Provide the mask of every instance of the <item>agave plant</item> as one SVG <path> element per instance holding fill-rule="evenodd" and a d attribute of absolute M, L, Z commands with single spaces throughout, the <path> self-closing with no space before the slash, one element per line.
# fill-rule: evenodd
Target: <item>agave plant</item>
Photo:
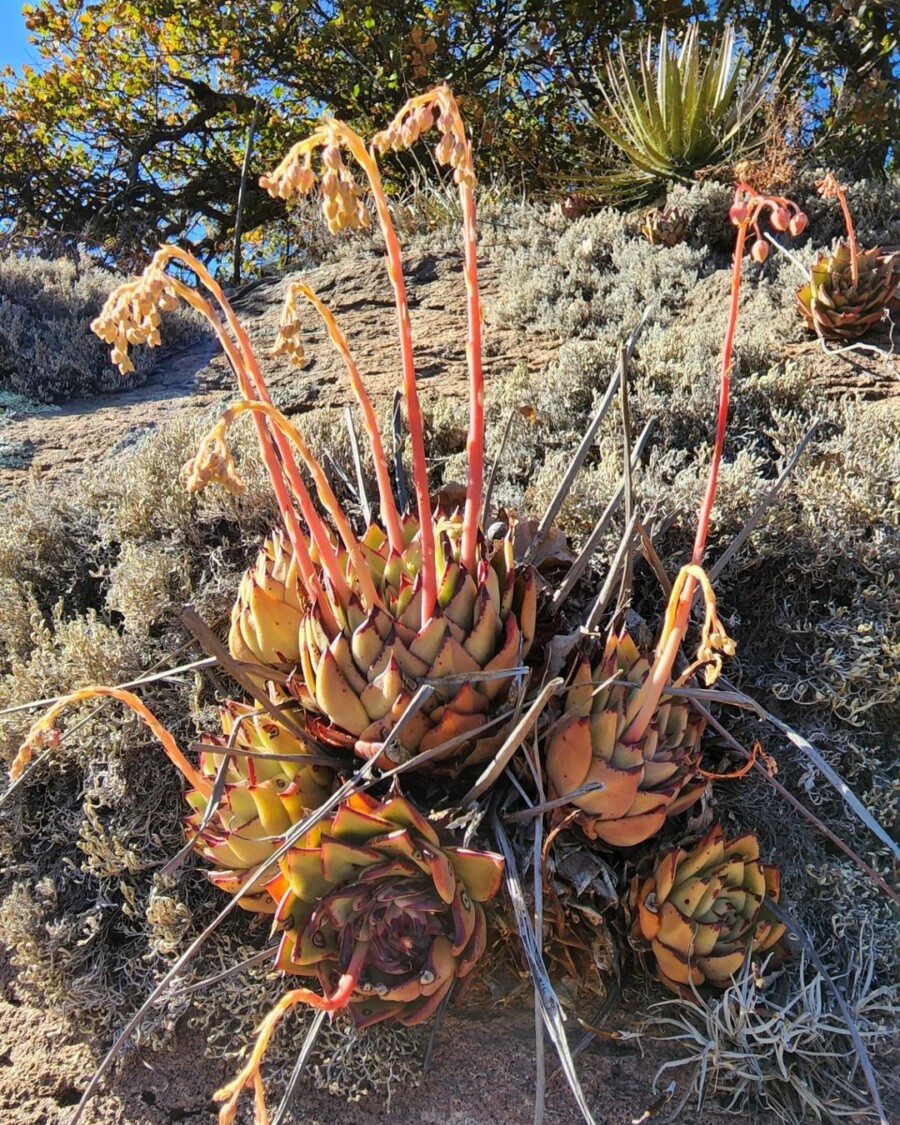
<path fill-rule="evenodd" d="M 295 733 L 300 715 L 287 713 L 291 728 L 257 708 L 230 700 L 221 710 L 222 734 L 204 734 L 204 744 L 222 749 L 201 752 L 198 772 L 212 784 L 225 761 L 224 789 L 211 818 L 207 815 L 210 798 L 208 790 L 191 789 L 185 796 L 194 811 L 187 819 L 186 829 L 196 851 L 219 870 L 209 872 L 210 881 L 226 892 L 239 895 L 244 909 L 272 913 L 275 907 L 262 881 L 251 880 L 252 872 L 274 855 L 286 832 L 307 812 L 318 808 L 332 792 L 333 771 L 315 760 L 315 750 Z"/>
<path fill-rule="evenodd" d="M 668 247 L 673 247 L 683 241 L 689 229 L 689 218 L 685 209 L 677 207 L 655 209 L 647 213 L 641 228 L 642 232 L 647 240 L 651 245 L 662 245 Z"/>
<path fill-rule="evenodd" d="M 254 1050 L 240 1075 L 215 1095 L 225 1103 L 219 1119 L 225 1125 L 233 1120 L 241 1091 L 252 1084 L 257 1090 L 257 1120 L 267 1120 L 258 1074 L 262 1058 L 277 1023 L 290 1008 L 301 1002 L 331 1013 L 345 1009 L 359 1028 L 390 1020 L 409 1026 L 427 1021 L 445 1000 L 459 995 L 486 948 L 487 925 L 482 904 L 495 896 L 501 884 L 504 863 L 500 855 L 449 845 L 434 826 L 411 803 L 395 793 L 382 803 L 360 792 L 348 798 L 283 856 L 280 873 L 268 886 L 278 898 L 276 925 L 284 928 L 277 963 L 286 973 L 317 978 L 324 995 L 303 986 L 286 993 L 262 1024 Z"/>
<path fill-rule="evenodd" d="M 639 60 L 639 76 L 637 80 L 621 47 L 618 62 L 609 56 L 600 85 L 609 113 L 591 117 L 629 160 L 633 172 L 620 178 L 622 188 L 649 194 L 670 180 L 689 181 L 698 170 L 751 151 L 761 138 L 753 126 L 780 73 L 775 60 L 767 59 L 752 67 L 736 48 L 736 32 L 730 25 L 703 55 L 697 23 L 689 26 L 680 44 L 672 40 L 664 26 L 657 45 L 650 35 Z"/>
<path fill-rule="evenodd" d="M 838 341 L 856 341 L 881 320 L 900 283 L 900 258 L 895 254 L 882 254 L 879 247 L 861 251 L 858 245 L 844 187 L 830 172 L 817 186 L 824 197 L 838 199 L 844 215 L 847 231 L 847 242 L 840 241 L 833 255 L 820 254 L 810 269 L 810 280 L 797 290 L 797 299 L 808 326 L 823 339 Z"/>
<path fill-rule="evenodd" d="M 168 246 L 157 253 L 143 277 L 113 293 L 94 325 L 95 331 L 113 345 L 113 359 L 126 369 L 131 343 L 158 344 L 160 313 L 184 300 L 210 316 L 236 372 L 244 398 L 225 413 L 187 468 L 189 486 L 195 489 L 215 480 L 234 490 L 241 487 L 226 439 L 227 426 L 243 412 L 252 413 L 284 521 L 284 538 L 274 537 L 243 584 L 233 616 L 232 653 L 292 674 L 288 683 L 305 705 L 319 711 L 315 733 L 333 742 L 352 745 L 362 757 L 382 756 L 382 747 L 419 686 L 428 682 L 433 692 L 394 745 L 396 756 L 422 756 L 423 767 L 445 757 L 447 767 L 457 769 L 487 750 L 479 732 L 497 734 L 495 721 L 534 639 L 537 583 L 532 569 L 515 564 L 511 539 L 489 543 L 480 524 L 484 465 L 484 401 L 471 149 L 455 101 L 445 86 L 409 101 L 388 128 L 374 138 L 372 151 L 347 125 L 332 119 L 293 147 L 276 170 L 260 182 L 282 200 L 320 186 L 326 220 L 333 231 L 362 226 L 369 220 L 363 196 L 345 154 L 364 172 L 384 238 L 399 323 L 404 390 L 413 460 L 416 512 L 408 516 L 398 512 L 376 416 L 346 340 L 330 312 L 308 286 L 295 282 L 287 294 L 275 350 L 303 363 L 300 305 L 307 300 L 317 312 L 342 357 L 370 439 L 380 500 L 378 521 L 358 536 L 300 431 L 273 407 L 250 343 L 218 286 L 203 267 L 183 251 Z M 374 151 L 406 147 L 435 125 L 440 134 L 436 157 L 454 170 L 463 212 L 470 382 L 469 477 L 463 511 L 444 514 L 432 506 L 401 256 Z M 228 332 L 204 298 L 166 270 L 172 261 L 190 267 L 223 309 Z M 307 488 L 296 458 L 297 453 L 312 477 L 325 518 Z"/>
<path fill-rule="evenodd" d="M 786 929 L 765 906 L 766 897 L 778 903 L 780 890 L 779 869 L 760 863 L 758 838 L 751 832 L 727 842 L 722 827 L 718 823 L 691 849 L 678 848 L 664 854 L 656 863 L 653 874 L 642 883 L 636 893 L 637 931 L 651 946 L 661 981 L 678 994 L 705 984 L 722 988 L 729 985 L 749 954 L 758 954 L 774 948 Z"/>
<path fill-rule="evenodd" d="M 560 718 L 552 725 L 545 740 L 545 766 L 554 797 L 570 797 L 575 820 L 588 836 L 614 846 L 631 846 L 642 842 L 660 830 L 667 817 L 683 810 L 701 795 L 706 782 L 696 778 L 704 721 L 679 692 L 698 668 L 705 667 L 707 684 L 714 682 L 720 671 L 723 657 L 736 651 L 717 614 L 715 594 L 701 567 L 715 498 L 727 424 L 730 390 L 731 359 L 738 314 L 743 255 L 751 232 L 761 242 L 759 222 L 765 213 L 779 229 L 801 229 L 806 220 L 795 204 L 782 198 L 757 195 L 747 184 L 739 184 L 730 214 L 737 231 L 729 315 L 722 355 L 719 410 L 708 482 L 699 517 L 691 562 L 682 568 L 674 583 L 660 636 L 653 654 L 642 653 L 626 631 L 611 632 L 601 653 L 591 649 L 577 658 L 569 676 Z M 705 613 L 696 660 L 676 679 L 672 673 L 688 627 L 691 609 L 698 589 L 705 599 Z M 563 805 L 561 815 L 572 815 Z"/>

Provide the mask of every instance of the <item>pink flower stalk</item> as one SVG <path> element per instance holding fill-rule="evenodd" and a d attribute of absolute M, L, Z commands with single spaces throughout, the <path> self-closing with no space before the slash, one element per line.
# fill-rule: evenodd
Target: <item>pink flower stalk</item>
<path fill-rule="evenodd" d="M 774 215 L 789 228 L 792 221 L 803 230 L 806 217 L 796 204 L 784 198 L 762 195 L 745 183 L 738 183 L 730 216 L 737 232 L 733 261 L 729 312 L 721 359 L 719 404 L 715 438 L 706 490 L 700 509 L 690 567 L 685 567 L 675 585 L 653 665 L 633 708 L 633 718 L 623 739 L 630 743 L 639 741 L 645 734 L 657 709 L 660 699 L 671 679 L 673 668 L 688 628 L 691 608 L 697 591 L 723 454 L 728 419 L 733 348 L 738 318 L 743 256 L 749 231 L 753 231 L 758 242 L 762 240 L 759 222 L 764 214 Z M 704 632 L 704 648 L 710 651 L 704 659 L 710 659 L 714 650 L 733 651 L 733 643 L 725 635 L 716 617 L 714 624 L 710 619 L 710 610 L 715 619 L 715 598 L 708 582 L 702 587 L 707 603 L 707 625 Z M 714 663 L 712 680 L 718 672 Z"/>

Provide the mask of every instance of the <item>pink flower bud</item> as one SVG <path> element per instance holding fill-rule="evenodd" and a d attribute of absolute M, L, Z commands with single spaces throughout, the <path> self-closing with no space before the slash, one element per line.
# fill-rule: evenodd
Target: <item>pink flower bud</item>
<path fill-rule="evenodd" d="M 803 212 L 799 212 L 791 218 L 789 225 L 789 232 L 791 236 L 795 238 L 800 236 L 804 231 L 808 224 L 808 216 Z"/>
<path fill-rule="evenodd" d="M 758 239 L 753 244 L 750 251 L 751 256 L 754 261 L 761 263 L 767 259 L 769 252 L 769 245 L 764 239 Z"/>
<path fill-rule="evenodd" d="M 773 228 L 778 231 L 782 232 L 788 229 L 791 218 L 789 210 L 783 206 L 779 206 L 772 211 L 770 217 L 770 221 Z"/>
<path fill-rule="evenodd" d="M 729 211 L 729 216 L 731 221 L 734 225 L 738 226 L 747 221 L 749 217 L 749 212 L 747 207 L 742 203 L 734 203 Z"/>

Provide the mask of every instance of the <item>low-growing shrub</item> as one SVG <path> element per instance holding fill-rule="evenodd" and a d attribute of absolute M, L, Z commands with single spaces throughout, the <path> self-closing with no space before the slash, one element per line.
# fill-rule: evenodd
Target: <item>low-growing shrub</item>
<path fill-rule="evenodd" d="M 34 255 L 8 252 L 0 258 L 0 390 L 8 390 L 44 403 L 127 389 L 143 382 L 156 365 L 158 355 L 148 351 L 139 358 L 134 373 L 124 380 L 108 360 L 108 348 L 90 332 L 90 327 L 116 277 L 87 258 L 49 260 Z M 174 320 L 166 344 L 177 349 L 201 335 L 200 323 L 184 313 Z"/>

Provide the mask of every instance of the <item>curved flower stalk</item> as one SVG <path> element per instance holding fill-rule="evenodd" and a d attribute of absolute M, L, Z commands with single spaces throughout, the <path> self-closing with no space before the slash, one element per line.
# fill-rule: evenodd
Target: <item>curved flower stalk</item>
<path fill-rule="evenodd" d="M 777 944 L 786 929 L 764 905 L 766 896 L 777 903 L 780 895 L 780 869 L 760 863 L 758 838 L 751 832 L 727 842 L 722 827 L 717 823 L 692 849 L 675 848 L 657 860 L 653 875 L 646 879 L 634 893 L 638 912 L 635 929 L 650 944 L 662 983 L 675 992 L 691 995 L 691 989 L 704 985 L 727 988 L 749 954 L 765 953 Z"/>
<path fill-rule="evenodd" d="M 262 1058 L 276 1026 L 285 1013 L 300 1002 L 331 1012 L 346 1010 L 358 1028 L 390 1020 L 409 1026 L 427 1021 L 447 997 L 457 997 L 486 949 L 487 929 L 483 904 L 495 896 L 502 882 L 503 860 L 498 854 L 446 845 L 433 825 L 411 804 L 396 794 L 381 802 L 361 793 L 351 796 L 286 853 L 280 862 L 281 872 L 268 886 L 279 899 L 275 923 L 284 929 L 276 965 L 287 973 L 317 978 L 324 996 L 304 986 L 287 992 L 262 1023 L 250 1059 L 237 1077 L 214 1096 L 225 1103 L 220 1113 L 220 1125 L 232 1123 L 242 1089 L 255 1087 L 257 1120 L 267 1120 L 260 1074 Z"/>
<path fill-rule="evenodd" d="M 728 320 L 722 354 L 718 419 L 706 491 L 700 510 L 691 563 L 682 568 L 675 581 L 653 658 L 642 656 L 626 632 L 610 635 L 601 658 L 583 657 L 577 663 L 563 701 L 563 717 L 551 730 L 546 745 L 547 773 L 556 794 L 562 797 L 594 781 L 598 788 L 571 801 L 581 811 L 576 818 L 588 834 L 615 846 L 630 846 L 644 841 L 660 829 L 666 817 L 682 810 L 700 795 L 704 786 L 693 784 L 704 725 L 685 702 L 667 694 L 667 689 L 685 683 L 698 668 L 705 666 L 707 684 L 713 683 L 720 672 L 723 655 L 731 655 L 736 649 L 717 616 L 715 596 L 702 565 L 723 452 L 728 417 L 732 353 L 738 314 L 743 255 L 750 230 L 761 241 L 759 221 L 767 213 L 775 229 L 801 232 L 807 219 L 792 202 L 778 197 L 761 196 L 745 184 L 738 184 L 730 216 L 737 229 Z M 696 661 L 676 680 L 672 674 L 689 626 L 691 609 L 699 587 L 705 600 L 705 616 Z"/>
<path fill-rule="evenodd" d="M 211 819 L 208 815 L 209 793 L 194 788 L 185 795 L 194 812 L 185 821 L 188 838 L 194 840 L 194 849 L 218 870 L 209 873 L 209 880 L 226 893 L 239 895 L 242 908 L 273 914 L 275 906 L 263 883 L 248 884 L 250 873 L 274 854 L 288 829 L 310 811 L 319 807 L 332 792 L 333 770 L 314 761 L 302 761 L 316 752 L 281 723 L 249 705 L 228 701 L 221 709 L 222 735 L 204 734 L 204 744 L 223 748 L 219 752 L 207 750 L 201 753 L 198 772 L 212 784 L 223 761 L 227 761 L 224 790 Z"/>
<path fill-rule="evenodd" d="M 816 184 L 823 198 L 837 198 L 843 213 L 847 230 L 847 240 L 839 243 L 834 253 L 830 255 L 820 253 L 810 269 L 810 280 L 797 290 L 798 303 L 809 327 L 825 340 L 854 341 L 863 336 L 883 318 L 884 311 L 900 284 L 900 260 L 896 254 L 883 254 L 878 246 L 865 251 L 859 248 L 846 196 L 846 188 L 830 173 Z"/>

